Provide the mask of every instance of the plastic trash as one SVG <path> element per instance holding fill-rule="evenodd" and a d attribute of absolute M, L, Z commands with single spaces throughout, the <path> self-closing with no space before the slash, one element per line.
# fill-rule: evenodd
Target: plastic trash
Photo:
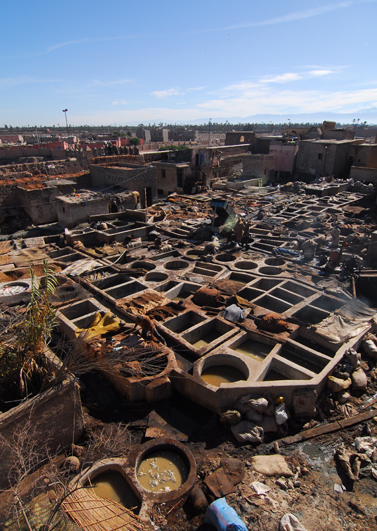
<path fill-rule="evenodd" d="M 302 526 L 302 525 L 297 518 L 293 515 L 288 513 L 288 514 L 284 515 L 281 520 L 280 523 L 279 531 L 307 531 L 305 527 Z"/>
<path fill-rule="evenodd" d="M 220 498 L 210 504 L 206 511 L 204 518 L 204 523 L 211 524 L 219 531 L 248 531 L 248 529 L 235 510 L 227 504 L 225 498 Z"/>
<path fill-rule="evenodd" d="M 245 310 L 240 308 L 235 304 L 234 304 L 224 309 L 223 316 L 226 320 L 236 323 L 235 322 L 243 321 L 245 318 Z"/>
<path fill-rule="evenodd" d="M 281 425 L 288 420 L 288 415 L 285 409 L 285 405 L 286 404 L 282 403 L 278 405 L 275 410 L 275 419 L 277 424 L 280 425 Z"/>
<path fill-rule="evenodd" d="M 247 421 L 243 421 L 238 424 L 231 427 L 232 433 L 238 442 L 245 443 L 257 443 L 259 444 L 263 442 L 264 434 L 263 428 L 254 424 L 255 423 Z"/>
<path fill-rule="evenodd" d="M 362 346 L 366 353 L 366 354 L 375 359 L 377 358 L 377 347 L 372 339 L 366 339 L 362 341 Z"/>
<path fill-rule="evenodd" d="M 10 285 L 6 285 L 1 288 L 0 289 L 0 297 L 7 296 L 12 296 L 17 295 L 26 291 L 29 287 L 28 285 L 14 284 L 8 284 Z"/>
<path fill-rule="evenodd" d="M 257 495 L 263 495 L 270 491 L 272 489 L 266 485 L 260 482 L 256 481 L 255 481 L 251 483 L 250 482 L 250 487 L 252 487 L 254 491 L 255 491 Z"/>

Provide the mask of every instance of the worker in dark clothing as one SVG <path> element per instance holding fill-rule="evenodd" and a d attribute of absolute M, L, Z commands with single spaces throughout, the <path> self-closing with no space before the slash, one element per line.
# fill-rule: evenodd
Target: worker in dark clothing
<path fill-rule="evenodd" d="M 159 341 L 166 345 L 165 339 L 160 335 L 155 326 L 152 320 L 147 316 L 143 316 L 139 315 L 136 319 L 136 324 L 135 322 L 134 331 L 139 325 L 141 329 L 141 334 L 144 339 L 149 339 L 153 341 Z"/>

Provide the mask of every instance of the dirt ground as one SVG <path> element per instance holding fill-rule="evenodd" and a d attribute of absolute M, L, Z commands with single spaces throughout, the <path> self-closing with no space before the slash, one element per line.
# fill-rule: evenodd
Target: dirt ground
<path fill-rule="evenodd" d="M 151 406 L 144 404 L 129 405 L 126 411 L 118 400 L 116 409 L 102 407 L 104 396 L 112 403 L 114 392 L 103 380 L 103 385 L 88 378 L 82 400 L 87 408 L 87 420 L 92 422 L 92 429 L 96 430 L 104 422 L 127 422 L 135 445 L 145 442 L 144 434 L 150 411 L 154 410 L 170 424 L 189 434 L 189 441 L 185 443 L 192 453 L 197 464 L 197 484 L 203 489 L 209 503 L 215 499 L 203 482 L 213 472 L 219 468 L 221 459 L 236 458 L 245 465 L 243 481 L 234 487 L 235 492 L 226 496 L 227 503 L 232 506 L 251 530 L 278 531 L 280 518 L 287 513 L 293 513 L 309 531 L 377 530 L 377 482 L 372 478 L 365 478 L 351 482 L 335 459 L 336 449 L 343 443 L 347 449 L 351 449 L 354 438 L 368 434 L 377 437 L 377 411 L 375 420 L 356 425 L 349 429 L 288 446 L 280 446 L 280 453 L 284 455 L 294 474 L 300 466 L 296 487 L 285 489 L 277 484 L 279 477 L 268 477 L 253 471 L 250 460 L 252 456 L 274 454 L 273 438 L 263 445 L 241 445 L 235 441 L 229 429 L 220 424 L 218 416 L 177 395 L 169 401 Z M 156 504 L 150 516 L 156 528 L 168 531 L 197 530 L 212 531 L 212 527 L 203 523 L 205 509 L 195 509 L 192 498 L 188 496 L 178 501 L 167 504 Z M 335 404 L 325 391 L 322 400 L 322 406 L 328 409 L 328 420 L 333 421 L 338 418 L 344 418 L 343 409 Z M 253 495 L 249 485 L 254 481 L 262 482 L 271 488 L 266 499 Z M 368 396 L 352 397 L 350 410 L 354 415 Z M 368 371 L 369 382 L 368 395 L 372 396 L 376 391 L 375 369 Z M 292 418 L 289 422 L 289 435 L 303 428 Z M 343 486 L 345 490 L 340 494 L 333 490 Z M 94 395 L 94 388 L 102 390 Z"/>

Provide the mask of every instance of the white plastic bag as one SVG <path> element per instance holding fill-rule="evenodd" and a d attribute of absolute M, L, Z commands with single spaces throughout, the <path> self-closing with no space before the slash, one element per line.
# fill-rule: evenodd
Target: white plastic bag
<path fill-rule="evenodd" d="M 281 425 L 288 420 L 288 415 L 285 409 L 285 405 L 286 404 L 282 403 L 277 406 L 276 405 L 275 414 L 275 419 L 277 424 L 280 425 Z"/>

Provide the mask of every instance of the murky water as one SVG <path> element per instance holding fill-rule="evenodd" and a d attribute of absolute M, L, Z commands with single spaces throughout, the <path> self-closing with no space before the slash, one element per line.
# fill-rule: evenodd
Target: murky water
<path fill-rule="evenodd" d="M 175 452 L 165 450 L 151 454 L 141 462 L 137 472 L 137 478 L 140 484 L 146 489 L 153 492 L 167 492 L 178 489 L 182 485 L 186 479 L 188 474 L 186 465 L 183 459 Z"/>
<path fill-rule="evenodd" d="M 206 383 L 219 387 L 221 383 L 231 383 L 246 379 L 242 372 L 235 368 L 230 366 L 220 365 L 222 366 L 216 366 L 210 367 L 202 372 L 201 377 Z"/>
<path fill-rule="evenodd" d="M 216 331 L 211 331 L 199 340 L 191 344 L 196 348 L 199 349 L 209 344 L 219 338 L 222 334 Z"/>
<path fill-rule="evenodd" d="M 172 300 L 177 302 L 180 301 L 184 300 L 191 294 L 187 292 L 184 292 L 174 298 Z"/>
<path fill-rule="evenodd" d="M 245 355 L 249 357 L 258 361 L 262 361 L 266 357 L 273 347 L 269 345 L 256 341 L 249 339 L 237 347 L 232 350 Z"/>
<path fill-rule="evenodd" d="M 127 508 L 133 510 L 140 508 L 140 502 L 129 485 L 124 477 L 118 472 L 111 471 L 101 474 L 93 479 L 91 482 L 92 489 L 96 495 L 102 498 L 109 499 L 121 504 Z"/>
<path fill-rule="evenodd" d="M 308 353 L 303 350 L 302 355 L 295 353 L 284 347 L 280 352 L 280 355 L 285 358 L 317 374 L 323 369 L 326 364 L 322 359 L 313 357 Z"/>
<path fill-rule="evenodd" d="M 288 378 L 280 373 L 274 370 L 269 370 L 267 374 L 264 379 L 264 381 L 285 380 L 288 380 Z"/>

